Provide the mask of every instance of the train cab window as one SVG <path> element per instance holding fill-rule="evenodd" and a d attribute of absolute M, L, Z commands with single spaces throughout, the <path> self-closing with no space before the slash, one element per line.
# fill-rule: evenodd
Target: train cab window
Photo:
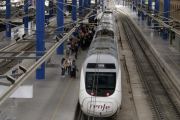
<path fill-rule="evenodd" d="M 111 95 L 114 93 L 116 82 L 116 73 L 98 72 L 100 73 L 89 72 L 86 72 L 86 90 L 88 94 L 92 95 L 92 90 L 96 93 L 93 95 L 100 96 L 107 96 L 107 92 L 110 96 Z M 98 90 L 97 91 L 97 92 L 94 91 Z"/>

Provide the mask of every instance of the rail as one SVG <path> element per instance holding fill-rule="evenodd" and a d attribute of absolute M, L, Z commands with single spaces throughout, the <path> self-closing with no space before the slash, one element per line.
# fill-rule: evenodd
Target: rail
<path fill-rule="evenodd" d="M 131 47 L 132 51 L 138 66 L 140 72 L 147 90 L 150 97 L 150 99 L 153 105 L 153 107 L 156 113 L 157 118 L 160 119 L 166 119 L 165 117 L 169 116 L 164 114 L 161 114 L 166 110 L 163 110 L 161 103 L 163 101 L 158 101 L 158 97 L 156 94 L 160 94 L 162 96 L 158 96 L 161 97 L 162 97 L 165 103 L 169 104 L 170 105 L 163 109 L 165 109 L 169 108 L 167 111 L 173 115 L 168 115 L 170 116 L 174 118 L 176 118 L 176 116 L 178 116 L 177 118 L 180 118 L 180 112 L 177 105 L 176 104 L 169 93 L 165 86 L 162 82 L 154 67 L 148 57 L 147 53 L 151 53 L 147 46 L 146 45 L 141 42 L 143 42 L 143 38 L 139 34 L 134 26 L 125 15 L 125 14 L 119 13 L 119 10 L 118 13 L 121 14 L 121 18 L 123 21 L 123 18 L 126 22 L 123 23 L 124 28 L 126 32 L 128 39 L 129 39 L 129 43 Z M 175 113 L 172 113 L 171 110 L 175 110 Z M 152 79 L 148 79 L 148 77 L 152 77 Z M 142 63 L 147 64 L 143 66 Z M 147 75 L 147 73 L 151 74 L 153 75 Z M 152 87 L 155 89 L 157 89 L 158 90 L 153 90 Z M 160 93 L 155 93 L 155 91 L 157 91 Z M 160 88 L 154 88 L 157 87 L 160 86 Z M 156 83 L 151 83 L 151 82 L 155 82 Z M 153 85 L 157 85 L 158 86 L 153 86 Z M 146 72 L 148 71 L 150 71 L 151 72 Z M 153 79 L 154 81 L 151 80 Z M 152 81 L 147 81 L 150 80 Z M 146 73 L 146 76 L 145 74 Z"/>

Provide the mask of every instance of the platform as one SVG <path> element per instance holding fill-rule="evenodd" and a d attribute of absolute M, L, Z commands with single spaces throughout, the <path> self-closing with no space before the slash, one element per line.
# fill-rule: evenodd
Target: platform
<path fill-rule="evenodd" d="M 46 66 L 45 73 L 46 74 L 45 79 L 41 80 L 37 80 L 35 77 L 36 71 L 31 74 L 23 84 L 24 85 L 33 85 L 33 98 L 27 99 L 7 99 L 0 107 L 0 117 L 6 117 L 7 119 L 14 120 L 16 119 L 21 120 L 73 120 L 78 100 L 79 80 L 80 75 L 80 71 L 75 73 L 77 74 L 75 79 L 71 79 L 71 78 L 66 71 L 66 77 L 62 77 L 61 74 L 61 68 L 60 64 L 61 60 L 66 56 L 64 55 L 57 55 L 55 51 L 51 56 L 51 60 L 53 65 L 49 64 Z M 78 54 L 78 59 L 76 60 L 77 68 L 80 70 L 85 57 L 87 51 L 83 51 L 79 53 Z M 15 41 L 13 36 L 9 38 L 4 37 L 0 39 L 0 43 L 2 43 L 0 47 L 0 49 L 10 44 Z M 22 65 L 27 68 L 29 68 L 36 62 L 33 60 L 28 59 L 30 60 L 23 60 L 21 64 Z M 16 28 L 12 28 L 12 31 L 18 29 L 19 28 L 17 35 L 18 36 L 22 36 L 25 32 L 23 26 L 24 25 L 22 25 Z M 52 43 L 46 43 L 46 49 L 48 50 L 52 47 Z M 10 70 L 5 74 L 11 74 L 12 70 L 18 67 L 20 65 L 17 65 Z M 64 49 L 66 49 L 67 41 L 65 41 L 64 44 Z M 2 36 L 5 35 L 5 31 L 4 31 L 0 33 Z M 70 57 L 74 60 L 74 55 L 73 53 Z M 36 27 L 36 24 L 32 23 L 32 27 Z M 28 34 L 32 34 L 30 29 Z M 64 20 L 67 22 L 67 19 Z M 14 33 L 12 32 L 12 36 Z M 30 21 L 29 26 L 31 23 Z"/>
<path fill-rule="evenodd" d="M 152 27 L 154 26 L 147 26 L 147 19 L 143 20 L 142 21 L 141 17 L 138 17 L 137 12 L 133 12 L 132 8 L 126 7 L 125 7 L 118 5 L 117 8 L 123 11 L 128 14 L 128 15 L 132 20 L 137 27 L 141 32 L 146 39 L 148 41 L 146 41 L 152 51 L 153 53 L 154 51 L 154 55 L 157 56 L 158 60 L 165 72 L 173 81 L 172 81 L 179 91 L 180 91 L 180 70 L 180 52 L 178 52 L 175 48 L 175 41 L 173 41 L 173 45 L 172 43 L 171 45 L 169 39 L 165 39 L 165 40 L 159 35 L 157 30 L 154 30 Z"/>
<path fill-rule="evenodd" d="M 36 80 L 34 71 L 32 75 L 31 74 L 28 78 L 23 84 L 24 85 L 33 85 L 33 98 L 31 99 L 15 99 L 13 102 L 13 99 L 9 99 L 4 102 L 1 106 L 0 110 L 6 114 L 8 116 L 12 118 L 16 116 L 18 120 L 72 120 L 74 113 L 75 106 L 77 105 L 78 98 L 79 82 L 80 72 L 77 72 L 77 76 L 74 80 L 69 76 L 67 72 L 66 71 L 65 77 L 61 77 L 61 69 L 60 65 L 61 59 L 65 56 L 63 55 L 56 55 L 56 53 L 52 54 L 53 59 L 57 60 L 59 62 L 53 67 L 46 67 L 46 76 L 44 80 Z M 87 51 L 82 51 L 78 56 L 78 60 L 76 60 L 76 63 L 78 67 L 80 70 L 85 57 L 85 55 Z M 27 68 L 30 67 L 33 62 L 29 62 L 28 66 L 26 65 Z M 74 56 L 71 56 L 72 59 L 74 59 Z"/>

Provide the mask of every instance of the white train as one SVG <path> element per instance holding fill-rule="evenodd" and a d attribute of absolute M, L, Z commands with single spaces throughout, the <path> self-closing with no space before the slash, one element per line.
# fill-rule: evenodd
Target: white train
<path fill-rule="evenodd" d="M 115 116 L 121 107 L 122 96 L 121 83 L 121 69 L 120 62 L 118 54 L 118 48 L 116 34 L 116 30 L 114 18 L 113 11 L 109 10 L 106 10 L 103 14 L 101 18 L 100 24 L 98 25 L 97 30 L 95 34 L 91 44 L 86 58 L 82 66 L 80 79 L 79 100 L 80 105 L 81 109 L 86 116 L 103 117 L 111 117 Z"/>

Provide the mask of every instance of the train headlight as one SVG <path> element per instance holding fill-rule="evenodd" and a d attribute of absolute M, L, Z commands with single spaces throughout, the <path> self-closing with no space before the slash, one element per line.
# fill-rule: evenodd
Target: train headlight
<path fill-rule="evenodd" d="M 107 93 L 107 96 L 109 96 L 109 93 Z"/>

